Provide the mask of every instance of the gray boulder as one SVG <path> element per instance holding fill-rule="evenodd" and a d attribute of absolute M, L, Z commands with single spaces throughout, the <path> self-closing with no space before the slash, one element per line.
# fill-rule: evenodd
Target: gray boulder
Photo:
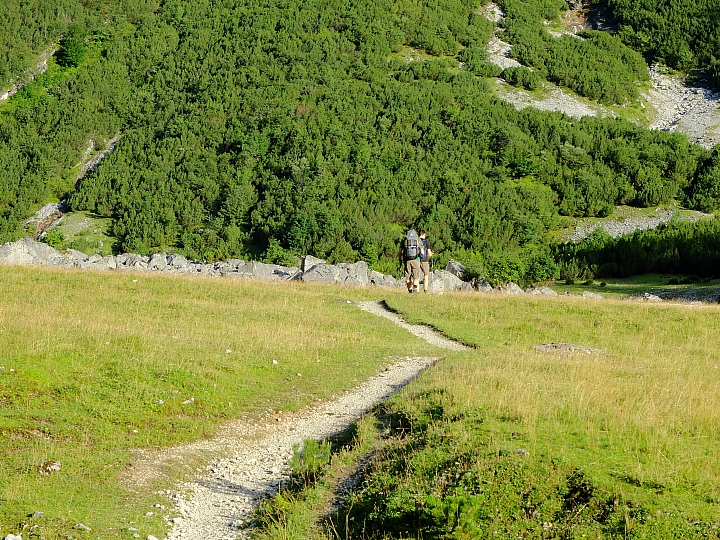
<path fill-rule="evenodd" d="M 68 249 L 66 253 L 66 257 L 72 260 L 74 264 L 78 265 L 78 266 L 82 263 L 86 262 L 89 258 L 89 256 L 82 252 L 74 249 Z"/>
<path fill-rule="evenodd" d="M 531 286 L 525 290 L 525 294 L 538 295 L 553 296 L 557 296 L 557 292 L 550 288 L 546 286 L 537 287 Z"/>
<path fill-rule="evenodd" d="M 187 259 L 183 255 L 177 254 L 171 254 L 167 256 L 167 265 L 172 268 L 181 271 L 187 269 L 189 264 Z"/>
<path fill-rule="evenodd" d="M 343 281 L 344 284 L 365 286 L 369 284 L 369 269 L 367 263 L 364 261 L 360 261 L 350 264 L 346 263 L 342 263 L 336 266 L 341 269 L 346 271 L 347 275 Z"/>
<path fill-rule="evenodd" d="M 582 293 L 582 297 L 585 298 L 602 299 L 603 295 L 598 293 L 594 293 L 589 291 L 585 291 Z"/>
<path fill-rule="evenodd" d="M 256 261 L 251 261 L 238 266 L 238 274 L 245 277 L 269 280 L 273 280 L 274 272 L 278 265 L 264 263 Z"/>
<path fill-rule="evenodd" d="M 59 263 L 66 266 L 64 258 L 60 252 L 48 245 L 28 238 L 24 238 L 15 242 L 7 243 L 0 247 L 0 263 L 22 265 L 52 265 Z"/>
<path fill-rule="evenodd" d="M 102 262 L 102 257 L 98 254 L 93 254 L 93 255 L 86 257 L 86 259 L 82 261 L 77 261 L 77 266 L 84 269 L 99 269 Z"/>
<path fill-rule="evenodd" d="M 460 263 L 451 259 L 446 265 L 445 270 L 451 273 L 457 277 L 463 279 L 466 272 L 466 268 Z"/>
<path fill-rule="evenodd" d="M 127 253 L 116 256 L 117 270 L 133 270 L 138 271 L 147 270 L 149 259 L 133 253 Z"/>
<path fill-rule="evenodd" d="M 522 289 L 514 282 L 509 282 L 498 287 L 499 291 L 506 294 L 519 295 L 524 293 Z"/>
<path fill-rule="evenodd" d="M 302 274 L 301 270 L 297 267 L 291 267 L 277 266 L 274 271 L 273 275 L 273 279 L 281 281 L 286 281 L 296 279 Z"/>
<path fill-rule="evenodd" d="M 148 269 L 158 271 L 166 271 L 168 268 L 167 259 L 167 255 L 163 254 L 156 253 L 151 256 L 148 262 Z"/>
<path fill-rule="evenodd" d="M 188 268 L 186 272 L 194 275 L 207 276 L 220 276 L 219 272 L 215 270 L 214 265 L 206 264 L 199 261 L 194 261 L 188 264 Z"/>
<path fill-rule="evenodd" d="M 300 279 L 305 282 L 312 283 L 339 283 L 345 280 L 348 275 L 346 270 L 339 268 L 336 266 L 323 263 L 314 265 L 308 270 L 303 273 Z"/>
<path fill-rule="evenodd" d="M 472 281 L 472 286 L 475 291 L 484 293 L 491 292 L 495 289 L 483 278 L 477 278 Z"/>
<path fill-rule="evenodd" d="M 102 257 L 100 261 L 98 262 L 98 266 L 102 269 L 109 269 L 113 270 L 117 269 L 117 264 L 115 256 L 110 255 L 108 256 Z"/>
<path fill-rule="evenodd" d="M 316 265 L 321 264 L 326 264 L 326 261 L 315 257 L 310 255 L 305 255 L 307 256 L 302 257 L 301 262 L 300 269 L 302 272 L 306 272 Z"/>
<path fill-rule="evenodd" d="M 223 266 L 221 270 L 221 275 L 230 275 L 239 272 L 239 268 L 245 266 L 245 261 L 238 259 L 229 259 Z"/>
<path fill-rule="evenodd" d="M 473 289 L 469 283 L 463 281 L 457 276 L 446 270 L 436 270 L 438 271 L 431 272 L 428 290 L 432 292 L 441 292 L 461 290 L 466 291 L 472 291 Z"/>
<path fill-rule="evenodd" d="M 403 283 L 402 280 L 396 280 L 392 275 L 386 275 L 371 269 L 368 269 L 368 280 L 369 284 L 382 287 L 395 287 Z"/>

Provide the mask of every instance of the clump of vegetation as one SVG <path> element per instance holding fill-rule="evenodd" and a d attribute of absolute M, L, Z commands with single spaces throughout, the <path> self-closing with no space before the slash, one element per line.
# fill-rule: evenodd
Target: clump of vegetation
<path fill-rule="evenodd" d="M 509 67 L 502 70 L 501 77 L 509 84 L 513 86 L 521 86 L 528 90 L 537 90 L 540 86 L 540 78 L 535 72 L 525 67 Z"/>
<path fill-rule="evenodd" d="M 596 277 L 626 277 L 654 272 L 659 273 L 678 272 L 693 276 L 694 282 L 716 275 L 720 257 L 716 247 L 720 241 L 720 222 L 715 219 L 705 219 L 694 223 L 682 222 L 670 222 L 655 229 L 638 231 L 631 234 L 614 238 L 599 228 L 581 242 L 557 244 L 551 247 L 557 263 L 568 274 Z M 671 284 L 687 282 L 688 278 L 671 278 Z"/>
<path fill-rule="evenodd" d="M 56 53 L 57 62 L 60 66 L 67 67 L 78 67 L 84 60 L 86 52 L 86 36 L 82 28 L 78 25 L 73 25 L 68 30 L 66 34 L 62 39 L 58 50 Z"/>
<path fill-rule="evenodd" d="M 300 450 L 300 445 L 295 445 L 293 449 L 293 455 L 289 463 L 292 475 L 300 480 L 307 486 L 317 482 L 318 478 L 322 475 L 330 463 L 332 446 L 331 441 L 317 441 L 313 439 L 307 439 L 303 445 L 302 450 Z"/>
<path fill-rule="evenodd" d="M 713 3 L 708 1 L 666 0 L 662 2 L 654 2 L 647 0 L 608 0 L 608 6 L 619 23 L 619 37 L 631 47 L 647 56 L 652 61 L 661 62 L 673 68 L 687 72 L 696 69 L 706 70 L 707 76 L 714 85 L 720 86 L 720 70 L 716 55 L 720 45 L 720 15 Z"/>

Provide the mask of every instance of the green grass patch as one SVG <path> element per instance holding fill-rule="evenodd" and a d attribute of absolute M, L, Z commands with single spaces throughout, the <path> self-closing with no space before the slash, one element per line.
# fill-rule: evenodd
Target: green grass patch
<path fill-rule="evenodd" d="M 361 485 L 348 498 L 344 506 L 329 516 L 315 514 L 316 528 L 304 527 L 304 537 L 289 527 L 274 528 L 272 538 L 457 539 L 480 538 L 719 538 L 720 462 L 717 410 L 720 400 L 715 374 L 720 367 L 720 354 L 714 344 L 720 308 L 711 305 L 701 309 L 613 301 L 589 302 L 572 298 L 542 298 L 457 294 L 438 296 L 389 295 L 387 303 L 407 319 L 433 325 L 450 336 L 475 345 L 474 351 L 453 354 L 395 396 L 376 413 L 376 424 L 386 438 Z M 547 355 L 532 346 L 550 342 L 568 342 L 602 349 L 604 354 Z M 276 523 L 294 523 L 294 508 L 279 505 Z M 293 495 L 296 504 L 304 495 Z"/>
<path fill-rule="evenodd" d="M 59 250 L 74 249 L 89 255 L 98 254 L 103 256 L 116 254 L 118 239 L 112 235 L 113 219 L 100 217 L 90 212 L 71 212 L 64 215 L 59 223 L 47 232 L 44 241 Z"/>
<path fill-rule="evenodd" d="M 685 275 L 650 273 L 628 278 L 600 278 L 592 280 L 581 280 L 573 281 L 559 280 L 549 283 L 550 288 L 561 294 L 567 293 L 581 295 L 585 292 L 597 293 L 609 298 L 623 299 L 631 297 L 640 297 L 646 292 L 661 289 L 672 291 L 679 293 L 692 290 L 699 291 L 705 288 L 720 288 L 720 279 L 713 279 L 709 280 Z"/>
<path fill-rule="evenodd" d="M 716 538 L 720 496 L 717 409 L 720 404 L 715 372 L 720 368 L 720 355 L 713 344 L 718 328 L 718 308 L 690 309 L 674 306 L 582 301 L 571 298 L 511 298 L 460 294 L 422 299 L 389 297 L 388 304 L 411 320 L 429 323 L 453 337 L 475 345 L 473 352 L 452 356 L 402 394 L 391 400 L 391 408 L 403 422 L 396 449 L 383 455 L 349 509 L 350 536 L 361 531 L 365 538 L 421 537 L 426 538 L 528 537 L 577 538 Z M 553 355 L 536 351 L 532 346 L 552 342 L 566 342 L 602 349 L 606 354 Z"/>
<path fill-rule="evenodd" d="M 269 409 L 293 410 L 348 389 L 378 370 L 387 357 L 439 353 L 409 334 L 346 303 L 351 299 L 372 299 L 377 291 L 222 279 L 203 279 L 128 273 L 100 273 L 33 268 L 3 267 L 0 276 L 0 428 L 3 450 L 0 460 L 0 536 L 16 532 L 53 539 L 79 534 L 71 528 L 80 522 L 94 529 L 89 538 L 126 537 L 128 527 L 138 528 L 140 535 L 163 537 L 165 525 L 160 516 L 143 517 L 155 504 L 172 505 L 156 492 L 182 475 L 180 465 L 155 482 L 134 486 L 130 472 L 131 449 L 163 447 L 210 437 L 221 423 L 244 416 L 259 416 Z M 45 477 L 37 469 L 44 461 L 60 461 L 62 470 Z M 26 518 L 35 511 L 45 512 L 42 519 Z"/>

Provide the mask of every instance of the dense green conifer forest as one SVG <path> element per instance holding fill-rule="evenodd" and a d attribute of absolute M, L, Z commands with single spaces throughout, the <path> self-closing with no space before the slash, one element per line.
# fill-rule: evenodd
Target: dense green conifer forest
<path fill-rule="evenodd" d="M 687 71 L 697 69 L 707 70 L 707 76 L 715 86 L 720 86 L 720 10 L 715 0 L 608 0 L 608 4 L 620 24 L 619 34 L 622 40 L 630 46 L 646 55 L 650 60 L 662 62 L 676 69 Z"/>
<path fill-rule="evenodd" d="M 484 49 L 494 28 L 472 0 L 310 0 L 301 4 L 287 0 L 111 0 L 102 4 L 73 0 L 48 4 L 38 1 L 0 7 L 0 54 L 4 58 L 3 85 L 21 79 L 40 53 L 57 44 L 58 49 L 46 72 L 0 106 L 0 242 L 22 234 L 22 221 L 44 202 L 70 194 L 70 207 L 113 218 L 121 250 L 144 253 L 171 248 L 205 260 L 241 256 L 288 263 L 295 255 L 310 253 L 336 262 L 361 258 L 385 270 L 394 260 L 396 242 L 407 225 L 427 229 L 440 250 L 493 265 L 508 257 L 519 259 L 529 278 L 544 279 L 556 271 L 543 236 L 558 223 L 559 216 L 605 216 L 618 204 L 652 206 L 675 200 L 688 207 L 713 212 L 720 204 L 718 160 L 682 135 L 650 131 L 625 121 L 606 118 L 573 119 L 561 114 L 517 109 L 498 100 L 490 77 L 501 73 L 486 61 Z M 603 103 L 627 104 L 638 98 L 638 85 L 647 79 L 646 61 L 630 47 L 683 68 L 715 65 L 704 33 L 684 34 L 687 40 L 637 41 L 647 30 L 640 3 L 609 2 L 623 24 L 618 36 L 586 31 L 581 38 L 550 36 L 541 21 L 556 18 L 567 5 L 555 0 L 502 0 L 504 38 L 514 44 L 514 55 L 534 71 L 505 70 L 508 81 L 534 89 L 540 76 Z M 652 14 L 658 26 L 669 30 L 677 13 L 692 13 L 704 29 L 719 15 L 689 2 L 669 1 Z M 99 150 L 118 132 L 123 137 L 99 168 L 76 185 L 75 176 L 82 155 Z"/>

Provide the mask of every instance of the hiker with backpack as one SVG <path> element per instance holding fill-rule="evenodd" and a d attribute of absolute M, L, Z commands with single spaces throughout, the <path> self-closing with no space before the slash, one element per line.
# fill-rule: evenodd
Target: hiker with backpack
<path fill-rule="evenodd" d="M 421 262 L 420 239 L 417 233 L 414 229 L 409 229 L 404 237 L 400 242 L 398 254 L 399 261 L 404 265 L 404 269 L 406 282 L 409 293 L 419 292 L 419 284 L 421 269 Z"/>
<path fill-rule="evenodd" d="M 419 237 L 420 243 L 420 261 L 421 271 L 423 275 L 423 291 L 427 294 L 430 280 L 430 259 L 434 253 L 432 246 L 426 236 L 426 231 L 421 230 Z"/>

